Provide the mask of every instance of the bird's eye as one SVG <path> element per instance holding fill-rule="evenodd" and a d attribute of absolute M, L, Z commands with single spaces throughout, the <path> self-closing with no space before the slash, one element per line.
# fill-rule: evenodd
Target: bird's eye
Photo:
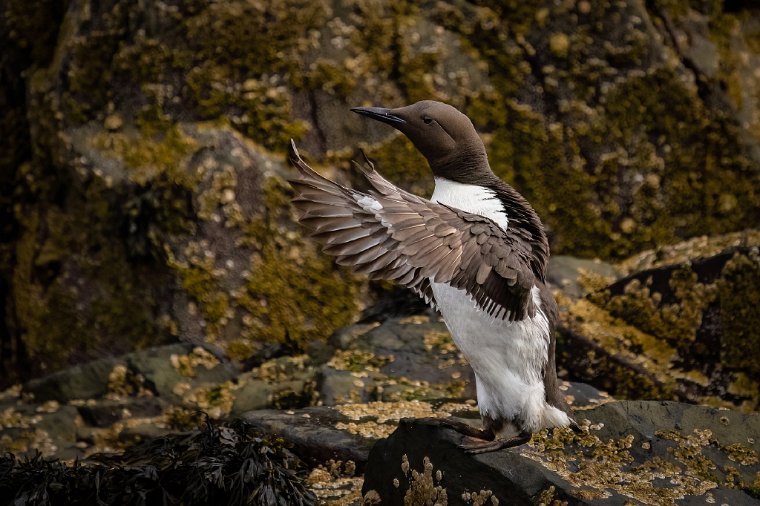
<path fill-rule="evenodd" d="M 423 120 L 425 124 L 429 124 L 434 120 L 430 117 L 424 117 Z"/>

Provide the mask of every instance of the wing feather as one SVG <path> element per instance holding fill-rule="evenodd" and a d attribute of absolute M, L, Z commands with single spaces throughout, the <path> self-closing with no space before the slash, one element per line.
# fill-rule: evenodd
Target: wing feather
<path fill-rule="evenodd" d="M 367 160 L 364 165 L 357 164 L 372 188 L 368 193 L 358 192 L 331 181 L 316 173 L 305 163 L 291 142 L 290 159 L 301 175 L 290 181 L 299 194 L 293 200 L 302 224 L 307 227 L 326 253 L 336 256 L 338 264 L 351 266 L 354 271 L 376 279 L 394 280 L 410 288 L 427 301 L 433 301 L 431 282 L 445 283 L 467 292 L 481 309 L 491 315 L 508 320 L 520 320 L 536 313 L 530 290 L 545 273 L 533 271 L 532 266 L 541 264 L 532 261 L 531 248 L 519 234 L 508 233 L 488 218 L 427 200 L 400 189 L 380 176 Z"/>

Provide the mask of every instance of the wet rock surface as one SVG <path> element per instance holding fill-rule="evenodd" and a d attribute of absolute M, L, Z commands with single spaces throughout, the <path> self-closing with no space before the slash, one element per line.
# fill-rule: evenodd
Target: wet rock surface
<path fill-rule="evenodd" d="M 585 432 L 577 435 L 568 430 L 542 431 L 524 446 L 470 457 L 457 447 L 463 436 L 451 430 L 403 420 L 395 433 L 375 446 L 370 454 L 363 489 L 364 496 L 379 496 L 383 503 L 400 504 L 410 501 L 414 504 L 445 500 L 450 504 L 511 504 L 550 504 L 554 501 L 570 504 L 722 504 L 760 504 L 758 490 L 760 441 L 756 439 L 760 426 L 760 415 L 660 401 L 615 401 L 575 413 Z"/>
<path fill-rule="evenodd" d="M 339 428 L 346 427 L 351 420 L 338 410 L 328 407 L 311 407 L 295 411 L 265 410 L 252 411 L 244 414 L 243 418 L 261 431 L 282 437 L 292 446 L 292 451 L 314 466 L 333 460 L 342 462 L 351 461 L 358 465 L 357 470 L 362 473 L 371 449 L 377 438 L 367 437 Z"/>

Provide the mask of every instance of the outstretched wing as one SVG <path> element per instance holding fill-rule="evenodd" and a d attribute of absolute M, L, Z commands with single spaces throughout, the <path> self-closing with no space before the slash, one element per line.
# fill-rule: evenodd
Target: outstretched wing
<path fill-rule="evenodd" d="M 290 160 L 300 172 L 300 177 L 290 181 L 299 194 L 293 201 L 300 214 L 300 221 L 323 246 L 323 251 L 337 257 L 337 262 L 374 279 L 393 280 L 415 291 L 429 302 L 433 298 L 429 282 L 444 283 L 466 291 L 480 308 L 495 317 L 507 320 L 519 320 L 535 315 L 535 306 L 530 292 L 536 281 L 530 266 L 531 247 L 516 235 L 507 233 L 488 218 L 430 201 L 400 189 L 380 176 L 369 163 L 360 167 L 373 189 L 366 193 L 347 188 L 317 174 L 302 159 L 291 140 Z"/>

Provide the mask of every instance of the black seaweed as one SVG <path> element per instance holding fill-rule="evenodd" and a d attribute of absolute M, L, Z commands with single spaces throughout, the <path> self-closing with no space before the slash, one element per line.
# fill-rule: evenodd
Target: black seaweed
<path fill-rule="evenodd" d="M 282 446 L 282 442 L 262 437 L 245 421 L 240 420 L 218 425 L 207 419 L 203 427 L 188 433 L 174 434 L 144 441 L 117 455 L 95 455 L 86 460 L 68 465 L 56 459 L 47 459 L 38 454 L 30 458 L 18 459 L 11 453 L 0 457 L 0 506 L 51 505 L 262 505 L 283 506 L 316 504 L 316 498 L 303 482 L 304 470 L 297 458 Z"/>

